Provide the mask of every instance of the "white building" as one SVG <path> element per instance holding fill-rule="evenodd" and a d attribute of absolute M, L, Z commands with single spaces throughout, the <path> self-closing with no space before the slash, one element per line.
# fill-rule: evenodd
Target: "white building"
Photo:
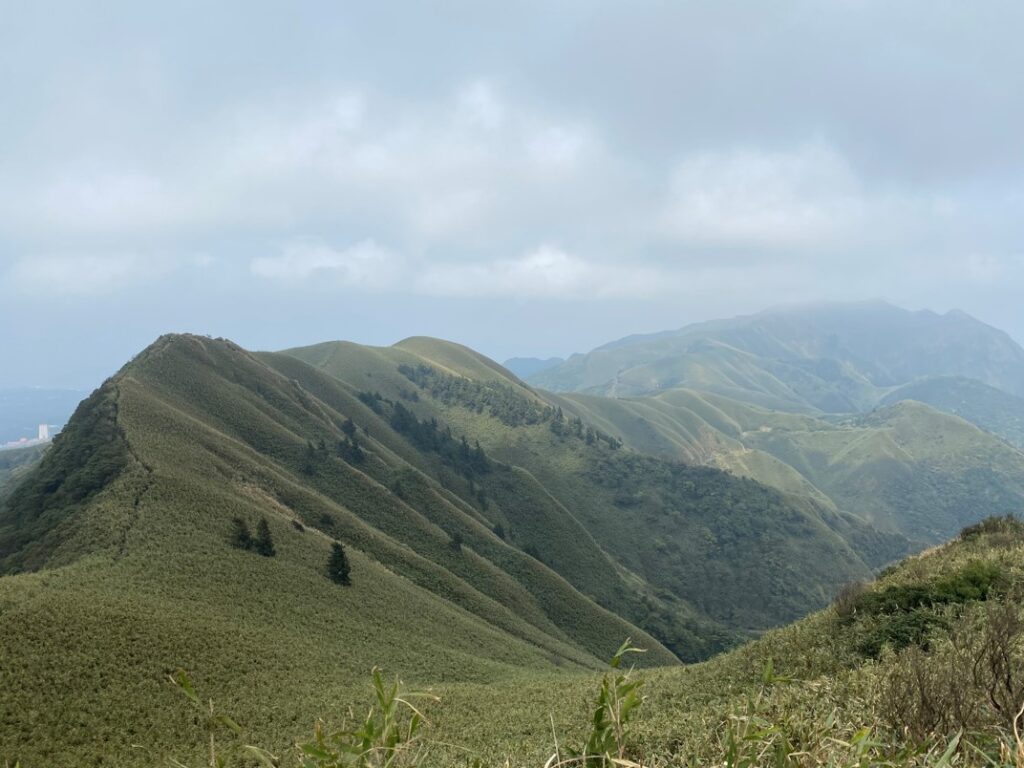
<path fill-rule="evenodd" d="M 38 440 L 41 441 L 50 440 L 50 432 L 48 424 L 40 424 L 38 428 Z"/>

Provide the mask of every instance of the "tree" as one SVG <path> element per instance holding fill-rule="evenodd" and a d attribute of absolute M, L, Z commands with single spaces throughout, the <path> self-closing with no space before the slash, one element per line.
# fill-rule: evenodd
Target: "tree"
<path fill-rule="evenodd" d="M 233 546 L 241 549 L 248 550 L 253 547 L 253 539 L 248 526 L 244 519 L 236 516 L 233 520 L 233 530 L 231 539 Z"/>
<path fill-rule="evenodd" d="M 354 437 L 356 433 L 356 426 L 351 418 L 346 418 L 342 425 L 341 429 L 344 434 L 350 439 Z"/>
<path fill-rule="evenodd" d="M 332 544 L 332 549 L 327 566 L 327 572 L 330 579 L 336 583 L 347 586 L 351 584 L 350 575 L 351 568 L 343 546 L 339 541 Z"/>
<path fill-rule="evenodd" d="M 261 518 L 257 528 L 257 532 L 253 547 L 256 552 L 262 556 L 267 557 L 272 557 L 276 555 L 276 550 L 273 543 L 271 533 L 266 518 Z"/>

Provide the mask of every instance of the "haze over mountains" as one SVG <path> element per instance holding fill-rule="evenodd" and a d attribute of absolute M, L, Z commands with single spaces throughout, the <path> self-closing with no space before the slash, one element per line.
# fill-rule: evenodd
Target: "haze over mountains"
<path fill-rule="evenodd" d="M 1024 350 L 1006 334 L 955 310 L 942 315 L 927 311 L 912 312 L 881 302 L 783 308 L 737 318 L 695 324 L 676 331 L 623 338 L 535 375 L 532 383 L 557 391 L 582 391 L 617 395 L 647 394 L 678 386 L 696 386 L 740 399 L 788 409 L 811 409 L 833 413 L 860 411 L 872 407 L 888 391 L 924 377 L 947 376 L 974 378 L 1016 396 L 1024 395 Z"/>
<path fill-rule="evenodd" d="M 189 335 L 166 335 L 136 356 L 85 401 L 43 458 L 23 454 L 0 474 L 0 641 L 1 727 L 14 752 L 69 766 L 107 752 L 121 764 L 147 764 L 130 744 L 168 745 L 179 722 L 171 693 L 159 683 L 164 670 L 185 667 L 251 725 L 280 741 L 328 696 L 348 696 L 357 674 L 378 663 L 416 682 L 496 682 L 523 673 L 594 669 L 628 636 L 647 649 L 645 665 L 700 660 L 825 605 L 840 587 L 904 555 L 948 538 L 969 522 L 1024 509 L 1024 452 L 964 418 L 1002 422 L 994 413 L 1016 399 L 1024 378 L 1024 354 L 1008 337 L 961 314 L 909 313 L 881 304 L 778 311 L 617 342 L 534 374 L 530 384 L 465 346 L 419 336 L 382 348 L 337 341 L 272 353 L 252 353 L 227 340 Z M 277 554 L 267 558 L 232 544 L 236 518 L 251 529 L 265 519 Z M 353 563 L 351 588 L 327 579 L 326 562 L 335 541 L 344 544 Z M 42 711 L 33 704 L 38 689 L 57 682 L 66 697 L 61 707 Z M 59 749 L 46 754 L 36 746 L 70 717 L 75 724 Z M 267 708 L 251 692 L 283 687 L 288 694 Z"/>

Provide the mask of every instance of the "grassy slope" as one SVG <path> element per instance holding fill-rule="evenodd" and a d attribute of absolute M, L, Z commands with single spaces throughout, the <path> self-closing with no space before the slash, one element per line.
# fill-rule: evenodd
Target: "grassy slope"
<path fill-rule="evenodd" d="M 532 670 L 593 667 L 625 635 L 638 633 L 658 664 L 674 660 L 656 641 L 579 594 L 567 582 L 474 522 L 467 507 L 386 446 L 403 443 L 347 392 L 351 413 L 382 439 L 366 438 L 366 472 L 324 455 L 313 479 L 301 473 L 308 440 L 337 431 L 341 414 L 240 348 L 225 343 L 180 336 L 159 341 L 106 385 L 100 397 L 83 405 L 75 421 L 88 424 L 111 419 L 125 442 L 117 475 L 95 485 L 94 453 L 80 450 L 74 421 L 31 478 L 87 490 L 39 507 L 30 481 L 0 516 L 0 525 L 31 528 L 36 536 L 8 550 L 7 568 L 45 568 L 0 578 L 0 724 L 3 758 L 23 757 L 26 765 L 151 764 L 189 723 L 161 681 L 166 670 L 190 668 L 202 686 L 247 724 L 276 740 L 294 732 L 300 717 L 352 699 L 354 683 L 374 664 L 401 670 L 411 681 L 494 680 Z M 266 559 L 227 545 L 233 516 L 269 520 L 279 555 Z M 353 565 L 353 587 L 339 588 L 323 575 L 331 540 L 318 527 L 346 542 Z M 395 497 L 372 475 L 398 472 L 423 500 L 419 510 Z M 445 514 L 467 528 L 466 545 L 457 553 L 433 517 Z M 340 503 L 338 497 L 365 505 L 357 510 Z M 382 530 L 384 517 L 400 530 Z M 136 742 L 155 752 L 132 751 Z"/>
<path fill-rule="evenodd" d="M 560 395 L 558 402 L 645 453 L 704 463 L 750 477 L 791 494 L 810 498 L 824 509 L 848 519 L 850 514 L 888 531 L 930 543 L 945 540 L 962 527 L 987 515 L 1017 511 L 1024 503 L 1024 454 L 957 417 L 912 401 L 840 421 L 764 409 L 710 393 L 676 389 L 650 397 L 615 399 L 583 395 Z"/>
<path fill-rule="evenodd" d="M 914 646 L 900 653 L 885 652 L 878 662 L 859 650 L 864 638 L 878 628 L 868 617 L 850 624 L 839 619 L 831 607 L 715 659 L 690 667 L 642 672 L 647 700 L 632 733 L 633 756 L 645 755 L 644 765 L 722 764 L 730 731 L 734 734 L 748 717 L 760 718 L 761 735 L 738 747 L 752 757 L 764 749 L 774 761 L 770 746 L 787 738 L 790 752 L 805 753 L 805 762 L 795 758 L 784 765 L 828 764 L 849 765 L 866 764 L 849 745 L 856 733 L 866 726 L 879 752 L 896 765 L 912 765 L 914 756 L 896 754 L 913 746 L 897 714 L 884 706 L 894 692 L 889 680 L 906 668 L 908 654 L 918 653 Z M 510 754 L 514 765 L 540 765 L 554 751 L 553 730 L 563 745 L 581 742 L 598 681 L 593 675 L 556 679 L 538 678 L 504 686 L 455 685 L 439 690 L 443 699 L 430 714 L 437 724 L 434 735 L 439 741 L 467 743 L 489 764 L 500 764 Z M 940 547 L 902 562 L 869 587 L 869 595 L 900 587 L 916 588 L 935 583 L 979 562 L 997 569 L 1003 588 L 1024 586 L 1024 536 L 1018 523 L 1014 534 L 986 533 Z M 965 689 L 964 698 L 978 719 L 964 738 L 976 745 L 989 745 L 998 725 L 982 691 Z M 986 604 L 967 602 L 962 611 L 941 612 L 949 628 L 976 638 L 983 634 Z M 922 642 L 926 647 L 922 669 L 945 676 L 948 631 L 936 624 Z M 931 765 L 956 730 L 932 734 L 922 747 L 936 745 Z M 770 662 L 777 676 L 791 681 L 764 686 L 764 670 Z M 956 760 L 971 765 L 983 764 L 983 756 L 968 749 Z M 457 756 L 435 747 L 433 764 L 441 765 Z M 1024 670 L 1024 649 L 1017 647 L 1012 663 Z M 483 704 L 490 716 L 484 722 L 474 714 Z"/>
<path fill-rule="evenodd" d="M 190 668 L 200 688 L 274 750 L 308 729 L 310 718 L 361 701 L 366 670 L 375 663 L 401 673 L 412 686 L 443 689 L 443 734 L 492 755 L 546 752 L 550 710 L 558 727 L 579 716 L 594 679 L 583 674 L 629 633 L 651 649 L 648 663 L 673 660 L 656 642 L 580 593 L 589 591 L 624 614 L 645 608 L 651 627 L 669 610 L 697 639 L 720 623 L 769 623 L 827 598 L 826 579 L 864 573 L 833 525 L 764 488 L 705 469 L 689 470 L 552 432 L 544 422 L 511 429 L 486 411 L 438 401 L 397 371 L 397 364 L 433 358 L 454 374 L 475 371 L 480 361 L 421 339 L 415 351 L 326 344 L 307 353 L 337 375 L 324 375 L 286 355 L 252 355 L 227 342 L 170 336 L 144 352 L 83 407 L 73 423 L 0 513 L 7 569 L 44 568 L 0 578 L 0 759 L 22 757 L 27 765 L 154 764 L 173 747 L 178 757 L 200 756 L 202 746 L 180 748 L 196 731 L 191 717 L 161 680 L 166 670 Z M 373 388 L 406 402 L 424 415 L 441 414 L 457 434 L 477 435 L 489 453 L 516 466 L 476 477 L 488 503 L 481 503 L 467 482 L 393 430 L 355 394 Z M 651 686 L 669 701 L 652 709 L 644 737 L 661 748 L 719 709 L 699 710 L 693 701 L 728 703 L 713 686 L 745 691 L 759 652 L 746 650 L 688 673 L 657 673 Z M 232 516 L 269 520 L 279 554 L 270 560 L 226 546 Z M 825 637 L 818 617 L 752 646 L 786 650 L 794 664 L 839 657 L 805 641 L 788 646 L 772 638 Z M 357 422 L 366 459 L 356 467 L 315 444 L 336 442 L 345 416 Z M 355 585 L 341 589 L 323 576 L 331 536 L 347 542 Z M 101 453 L 85 438 L 112 429 Z M 703 605 L 697 597 L 721 589 L 721 600 Z M 687 603 L 668 599 L 668 590 L 693 597 Z M 10 535 L 27 527 L 35 534 L 27 541 Z M 503 385 L 501 369 L 487 367 L 494 382 Z M 496 522 L 506 526 L 508 541 L 493 533 Z M 460 551 L 450 546 L 454 532 L 464 541 Z"/>
<path fill-rule="evenodd" d="M 609 449 L 602 442 L 555 435 L 547 422 L 511 426 L 482 404 L 493 392 L 544 405 L 548 402 L 490 363 L 460 347 L 435 340 L 418 339 L 393 348 L 372 350 L 344 344 L 288 351 L 358 388 L 370 386 L 388 397 L 400 397 L 415 388 L 417 400 L 413 405 L 424 417 L 435 416 L 460 433 L 480 441 L 488 453 L 531 474 L 556 504 L 581 523 L 587 534 L 622 569 L 654 587 L 645 599 L 650 617 L 621 606 L 617 609 L 645 626 L 656 627 L 662 614 L 675 606 L 655 603 L 674 594 L 690 604 L 682 607 L 739 630 L 760 629 L 797 616 L 822 603 L 837 584 L 866 573 L 866 566 L 845 540 L 821 520 L 818 510 L 795 504 L 759 486 L 716 472 L 680 466 Z M 575 538 L 560 536 L 539 521 L 526 524 L 496 515 L 522 547 L 532 549 L 586 593 L 593 593 L 592 571 L 576 574 L 567 571 L 575 557 L 556 558 L 579 544 Z M 459 399 L 416 385 L 397 370 L 414 348 L 420 364 L 461 375 L 478 375 L 494 387 Z M 368 355 L 378 364 L 369 380 L 364 371 Z M 450 377 L 445 376 L 434 389 L 444 390 Z M 487 489 L 501 503 L 501 489 Z"/>
<path fill-rule="evenodd" d="M 1019 449 L 1024 449 L 1024 399 L 1011 395 L 973 379 L 958 377 L 929 377 L 903 386 L 887 394 L 881 402 L 887 406 L 905 400 L 914 400 L 925 403 L 939 410 L 954 414 L 1006 440 Z"/>
<path fill-rule="evenodd" d="M 988 682 L 1010 680 L 1018 693 L 1024 693 L 1022 636 L 1008 645 L 1009 677 L 986 678 L 985 668 L 972 665 L 971 659 L 983 659 L 992 637 L 992 616 L 1004 612 L 1024 622 L 1018 595 L 1024 586 L 1024 524 L 999 520 L 983 529 L 895 565 L 862 592 L 852 612 L 831 607 L 702 664 L 632 672 L 643 679 L 645 702 L 626 731 L 627 756 L 655 768 L 672 765 L 861 765 L 865 766 L 1018 765 L 1007 752 L 1000 758 L 1000 741 L 1006 740 L 1005 721 L 990 704 Z M 422 705 L 428 721 L 420 765 L 542 765 L 557 750 L 580 745 L 585 738 L 600 680 L 596 673 L 562 671 L 527 675 L 495 683 L 462 682 L 418 688 L 440 698 Z M 225 755 L 242 743 L 266 743 L 251 728 L 239 739 L 222 732 Z M 181 729 L 181 753 L 204 738 L 198 727 Z M 968 722 L 941 721 L 951 713 L 929 709 L 929 704 L 958 709 Z M 952 763 L 939 759 L 951 739 L 961 739 Z M 988 592 L 975 591 L 977 573 L 988 574 Z M 926 598 L 895 610 L 888 606 L 916 595 Z M 907 625 L 921 630 L 908 637 L 895 630 Z M 330 723 L 343 723 L 345 714 L 334 708 Z M 888 638 L 879 651 L 871 650 L 876 637 Z M 921 680 L 938 682 L 938 687 L 915 688 Z M 922 717 L 940 720 L 921 731 Z M 370 700 L 369 684 L 362 685 L 363 701 Z M 295 765 L 293 753 L 285 755 L 283 765 Z M 309 729 L 294 734 L 300 741 L 308 738 Z M 952 594 L 944 584 L 961 585 Z"/>

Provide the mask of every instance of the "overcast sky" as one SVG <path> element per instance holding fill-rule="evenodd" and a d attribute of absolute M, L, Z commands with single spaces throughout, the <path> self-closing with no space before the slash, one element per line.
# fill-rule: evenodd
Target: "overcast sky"
<path fill-rule="evenodd" d="M 634 332 L 661 330 L 786 302 L 883 298 L 910 308 L 963 309 L 1024 339 L 1024 2 L 1005 2 L 574 2 L 428 3 L 282 2 L 46 3 L 3 2 L 0 56 L 0 384 L 91 387 L 164 331 L 188 331 L 229 337 L 250 348 L 269 349 L 339 338 L 380 345 L 421 333 L 463 342 L 500 360 L 513 355 L 565 355 Z"/>

